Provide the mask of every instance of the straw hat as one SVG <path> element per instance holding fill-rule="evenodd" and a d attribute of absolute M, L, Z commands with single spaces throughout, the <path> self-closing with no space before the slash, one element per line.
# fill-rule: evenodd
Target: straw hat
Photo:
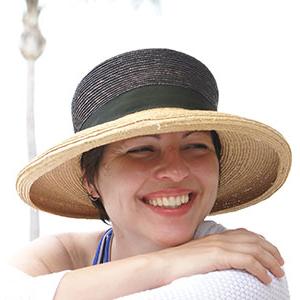
<path fill-rule="evenodd" d="M 265 124 L 233 115 L 217 112 L 218 96 L 218 89 L 213 75 L 200 61 L 183 53 L 167 49 L 143 49 L 122 54 L 112 58 L 97 66 L 83 78 L 76 90 L 72 104 L 73 123 L 75 132 L 73 136 L 38 156 L 21 171 L 17 179 L 17 190 L 21 198 L 31 206 L 52 213 L 69 217 L 86 218 L 98 218 L 98 211 L 90 202 L 82 183 L 80 160 L 82 153 L 98 146 L 133 137 L 143 135 L 182 131 L 203 130 L 216 130 L 220 138 L 222 149 L 220 164 L 221 170 L 219 192 L 211 214 L 230 212 L 255 204 L 271 196 L 286 180 L 291 164 L 291 154 L 289 146 L 280 133 Z"/>

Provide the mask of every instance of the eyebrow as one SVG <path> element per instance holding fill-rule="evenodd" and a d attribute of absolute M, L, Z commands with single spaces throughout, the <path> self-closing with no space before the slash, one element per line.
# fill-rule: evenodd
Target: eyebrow
<path fill-rule="evenodd" d="M 183 135 L 184 138 L 189 136 L 195 133 L 202 133 L 204 132 L 196 131 L 190 131 L 186 133 Z"/>
<path fill-rule="evenodd" d="M 202 132 L 198 131 L 194 130 L 196 131 L 190 131 L 186 132 L 183 136 L 183 138 L 185 138 L 191 135 L 192 134 L 196 133 L 200 133 Z M 151 134 L 153 135 L 149 135 L 141 136 L 142 137 L 151 137 L 159 140 L 160 139 L 160 135 L 158 134 Z"/>

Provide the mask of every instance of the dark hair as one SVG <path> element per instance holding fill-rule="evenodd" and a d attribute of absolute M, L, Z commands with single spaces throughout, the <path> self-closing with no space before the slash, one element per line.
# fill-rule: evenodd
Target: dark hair
<path fill-rule="evenodd" d="M 97 190 L 97 189 L 94 183 L 95 178 L 95 174 L 96 174 L 100 164 L 105 146 L 100 146 L 83 153 L 81 157 L 80 164 L 81 168 L 83 172 L 83 177 L 85 177 L 88 183 L 93 185 L 96 190 Z M 99 213 L 99 218 L 106 224 L 108 220 L 109 222 L 109 217 L 104 207 L 103 202 L 101 198 L 93 198 L 93 197 L 89 195 L 92 204 L 98 209 Z"/>
<path fill-rule="evenodd" d="M 220 163 L 221 157 L 221 153 L 222 155 L 221 151 L 222 149 L 220 139 L 218 133 L 214 130 L 211 131 L 212 142 L 213 142 L 216 154 L 219 161 Z"/>
<path fill-rule="evenodd" d="M 97 191 L 94 183 L 95 175 L 99 167 L 101 161 L 105 146 L 100 146 L 83 153 L 81 157 L 80 163 L 83 174 L 89 184 L 92 184 Z M 94 206 L 99 210 L 99 218 L 106 224 L 110 219 L 106 211 L 101 198 L 94 198 L 90 196 L 91 201 Z M 221 155 L 221 144 L 218 133 L 212 129 L 211 135 L 217 157 L 220 163 Z"/>

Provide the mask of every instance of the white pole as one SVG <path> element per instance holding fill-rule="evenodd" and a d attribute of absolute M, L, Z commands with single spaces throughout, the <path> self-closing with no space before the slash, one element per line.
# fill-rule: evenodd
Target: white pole
<path fill-rule="evenodd" d="M 36 147 L 35 134 L 34 101 L 34 61 L 32 60 L 28 60 L 27 65 L 28 63 L 27 74 L 27 119 L 26 117 L 27 123 L 27 133 L 28 153 L 28 159 L 30 160 L 36 156 Z"/>
<path fill-rule="evenodd" d="M 45 45 L 45 41 L 38 27 L 38 18 L 40 11 L 37 0 L 27 0 L 27 10 L 23 17 L 24 31 L 21 37 L 21 44 L 20 49 L 28 64 L 27 81 L 27 137 L 28 159 L 31 160 L 35 157 L 36 153 L 35 127 L 34 114 L 34 81 L 35 77 L 34 70 L 34 65 L 36 60 L 42 53 Z M 33 240 L 39 237 L 39 214 L 37 210 L 30 208 L 30 240 Z"/>
<path fill-rule="evenodd" d="M 27 122 L 26 120 L 27 126 L 27 141 L 28 157 L 29 161 L 33 159 L 36 155 L 36 148 L 35 129 L 34 106 L 34 60 L 28 60 L 27 86 Z M 36 209 L 30 208 L 30 239 L 31 241 L 39 237 L 40 226 L 39 221 L 39 214 Z"/>

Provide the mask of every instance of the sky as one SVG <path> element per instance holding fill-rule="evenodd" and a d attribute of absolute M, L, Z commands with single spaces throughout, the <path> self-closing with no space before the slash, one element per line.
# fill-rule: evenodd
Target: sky
<path fill-rule="evenodd" d="M 196 57 L 206 64 L 216 77 L 220 93 L 219 111 L 234 114 L 266 123 L 282 133 L 289 143 L 293 154 L 293 163 L 287 182 L 271 198 L 255 206 L 233 213 L 210 218 L 229 228 L 243 227 L 261 234 L 278 246 L 285 260 L 285 267 L 292 299 L 300 298 L 297 272 L 300 267 L 298 233 L 300 227 L 298 191 L 300 172 L 300 142 L 298 136 L 299 118 L 300 28 L 299 10 L 296 1 L 282 0 L 255 0 L 251 1 L 231 0 L 226 1 L 218 0 L 203 1 L 195 0 L 161 0 L 158 7 L 148 0 L 138 2 L 126 0 L 41 0 L 40 29 L 46 40 L 45 50 L 35 65 L 35 116 L 37 152 L 41 152 L 72 135 L 71 112 L 71 100 L 75 89 L 81 78 L 93 67 L 111 56 L 133 49 L 153 47 L 165 47 L 185 52 Z M 19 51 L 20 37 L 23 29 L 22 15 L 26 7 L 24 0 L 1 1 L 0 6 L 1 53 L 0 58 L 1 106 L 1 167 L 2 206 L 0 223 L 1 239 L 0 256 L 5 259 L 28 243 L 29 233 L 29 208 L 19 199 L 15 189 L 15 180 L 18 172 L 27 162 L 26 127 L 26 94 L 27 64 Z M 98 221 L 76 220 L 40 213 L 40 230 L 42 235 L 71 231 L 101 230 L 104 226 Z"/>

